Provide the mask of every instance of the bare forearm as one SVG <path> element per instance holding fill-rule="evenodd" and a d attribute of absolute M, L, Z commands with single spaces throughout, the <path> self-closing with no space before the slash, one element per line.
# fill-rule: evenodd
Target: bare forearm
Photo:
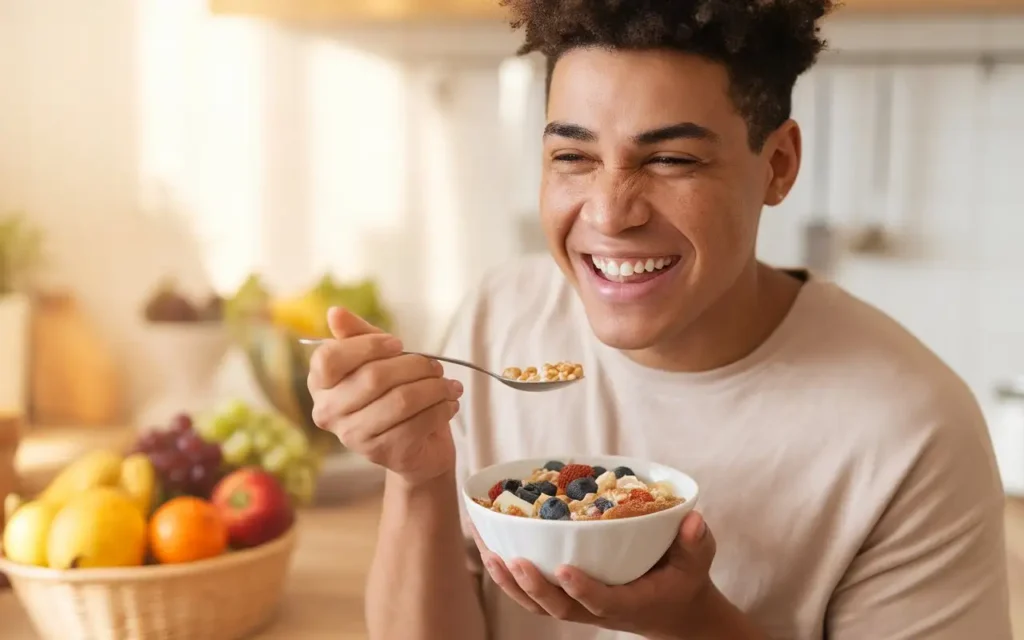
<path fill-rule="evenodd" d="M 459 509 L 453 476 L 444 476 L 425 486 L 410 488 L 389 474 L 386 488 L 378 542 L 369 577 L 366 600 L 366 614 L 370 637 L 375 639 L 432 640 L 484 640 L 486 635 L 484 618 L 474 578 L 466 566 L 465 550 L 459 522 Z"/>

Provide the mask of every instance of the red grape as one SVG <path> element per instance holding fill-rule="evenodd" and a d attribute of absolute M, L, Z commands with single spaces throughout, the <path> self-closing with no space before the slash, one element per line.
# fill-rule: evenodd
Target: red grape
<path fill-rule="evenodd" d="M 183 491 L 187 489 L 189 478 L 190 480 L 190 470 L 187 461 L 175 465 L 168 471 L 167 478 L 168 483 L 171 488 L 176 490 Z"/>
<path fill-rule="evenodd" d="M 220 446 L 214 443 L 207 443 L 201 456 L 200 461 L 210 466 L 209 467 L 214 469 L 219 468 L 222 462 L 222 452 Z"/>
<path fill-rule="evenodd" d="M 183 434 L 189 432 L 193 429 L 193 423 L 191 417 L 186 414 L 179 414 L 173 418 L 170 424 L 170 430 L 177 434 Z"/>
<path fill-rule="evenodd" d="M 209 498 L 220 477 L 218 469 L 202 463 L 195 463 L 190 470 L 190 482 L 189 491 L 194 495 L 204 498 Z"/>
<path fill-rule="evenodd" d="M 155 431 L 149 431 L 140 436 L 136 444 L 136 450 L 144 452 L 152 452 L 157 451 L 162 443 L 161 440 L 161 434 Z"/>
<path fill-rule="evenodd" d="M 149 455 L 154 467 L 162 477 L 169 478 L 172 471 L 177 468 L 181 467 L 187 469 L 190 463 L 189 459 L 178 450 L 173 448 L 169 449 L 165 449 Z"/>
<path fill-rule="evenodd" d="M 149 453 L 148 456 L 152 464 L 158 475 L 165 477 L 168 472 L 174 465 L 174 463 L 179 454 L 175 451 L 169 450 L 158 450 Z"/>
<path fill-rule="evenodd" d="M 206 442 L 194 432 L 188 432 L 178 437 L 176 444 L 178 449 L 183 453 L 191 460 L 196 461 L 202 459 L 206 451 Z"/>

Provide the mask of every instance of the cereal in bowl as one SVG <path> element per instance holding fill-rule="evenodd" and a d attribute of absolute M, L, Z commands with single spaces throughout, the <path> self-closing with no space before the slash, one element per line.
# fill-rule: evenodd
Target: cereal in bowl
<path fill-rule="evenodd" d="M 628 467 L 619 467 L 609 470 L 602 467 L 583 464 L 566 464 L 553 459 L 524 479 L 505 479 L 492 486 L 486 497 L 473 497 L 474 502 L 493 511 L 515 516 L 552 520 L 571 520 L 582 521 L 619 519 L 644 515 L 670 508 L 684 502 L 683 498 L 676 497 L 672 486 L 666 482 L 645 483 Z"/>

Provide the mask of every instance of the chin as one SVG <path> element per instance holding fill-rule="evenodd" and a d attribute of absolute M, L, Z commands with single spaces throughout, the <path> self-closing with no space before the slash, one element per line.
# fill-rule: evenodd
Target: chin
<path fill-rule="evenodd" d="M 617 317 L 609 316 L 606 310 L 591 309 L 587 307 L 588 318 L 591 328 L 598 340 L 612 348 L 625 351 L 645 350 L 655 346 L 662 340 L 662 332 L 648 320 L 640 318 Z"/>

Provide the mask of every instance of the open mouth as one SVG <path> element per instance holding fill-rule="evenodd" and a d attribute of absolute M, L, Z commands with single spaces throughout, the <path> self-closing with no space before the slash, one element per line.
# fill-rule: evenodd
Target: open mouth
<path fill-rule="evenodd" d="M 671 255 L 655 257 L 614 258 L 588 254 L 584 254 L 583 258 L 597 276 L 610 282 L 625 284 L 639 283 L 649 281 L 659 277 L 673 269 L 680 261 L 680 256 Z"/>

